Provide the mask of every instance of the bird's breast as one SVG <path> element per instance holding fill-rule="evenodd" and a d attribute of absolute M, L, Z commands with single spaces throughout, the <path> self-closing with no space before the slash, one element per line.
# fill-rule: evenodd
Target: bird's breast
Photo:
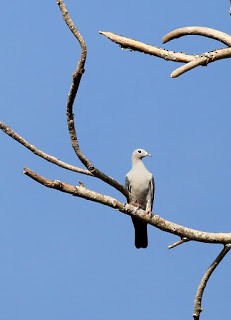
<path fill-rule="evenodd" d="M 144 210 L 146 207 L 146 202 L 149 190 L 149 183 L 147 183 L 147 179 L 142 179 L 142 177 L 137 179 L 136 178 L 132 179 L 132 183 L 130 185 L 130 192 L 133 200 L 136 200 L 141 206 Z"/>

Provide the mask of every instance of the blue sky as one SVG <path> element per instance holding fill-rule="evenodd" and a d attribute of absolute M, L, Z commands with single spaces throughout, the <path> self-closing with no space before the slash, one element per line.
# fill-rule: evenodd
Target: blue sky
<path fill-rule="evenodd" d="M 131 166 L 130 157 L 132 150 L 140 146 L 152 153 L 153 157 L 145 160 L 145 164 L 154 175 L 156 182 L 155 212 L 164 218 L 195 229 L 217 232 L 230 232 L 230 183 L 231 179 L 230 124 L 230 63 L 228 59 L 198 68 L 176 79 L 170 79 L 169 74 L 180 65 L 138 53 L 123 50 L 99 34 L 99 30 L 113 32 L 161 47 L 161 39 L 168 32 L 179 27 L 197 25 L 210 27 L 230 33 L 229 1 L 153 1 L 143 2 L 125 1 L 107 2 L 67 1 L 67 6 L 76 24 L 88 44 L 88 58 L 75 109 L 78 134 L 82 150 L 96 166 L 122 183 Z M 0 133 L 1 158 L 0 271 L 0 318 L 6 320 L 55 320 L 154 319 L 192 319 L 194 294 L 202 275 L 221 249 L 220 245 L 209 245 L 191 242 L 169 251 L 166 247 L 178 238 L 149 226 L 149 247 L 145 250 L 137 250 L 134 246 L 133 228 L 130 218 L 109 208 L 48 189 L 34 182 L 22 174 L 23 167 L 27 167 L 51 179 L 58 179 L 75 185 L 82 181 L 89 188 L 125 200 L 120 194 L 102 182 L 61 169 L 37 157 L 4 134 Z M 66 125 L 65 110 L 66 98 L 80 51 L 76 42 L 64 23 L 55 1 L 41 2 L 3 2 L 1 10 L 1 106 L 0 119 L 37 147 L 67 162 L 81 166 L 71 147 Z M 231 259 L 228 255 L 212 276 L 204 294 L 202 319 L 226 319 L 230 317 L 229 298 Z M 222 47 L 219 42 L 197 37 L 188 37 L 176 40 L 162 46 L 170 50 L 198 53 Z"/>

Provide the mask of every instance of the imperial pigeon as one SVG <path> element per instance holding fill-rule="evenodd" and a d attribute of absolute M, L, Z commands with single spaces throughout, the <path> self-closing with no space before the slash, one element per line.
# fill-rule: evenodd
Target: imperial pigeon
<path fill-rule="evenodd" d="M 130 193 L 129 203 L 136 205 L 140 208 L 147 211 L 149 213 L 151 213 L 153 205 L 155 187 L 153 174 L 147 170 L 142 160 L 145 156 L 151 156 L 149 153 L 142 149 L 136 149 L 132 154 L 132 169 L 127 173 L 125 183 L 126 187 Z M 134 226 L 135 232 L 135 244 L 136 248 L 145 248 L 148 246 L 147 223 L 142 221 L 136 217 L 132 217 L 132 221 Z"/>

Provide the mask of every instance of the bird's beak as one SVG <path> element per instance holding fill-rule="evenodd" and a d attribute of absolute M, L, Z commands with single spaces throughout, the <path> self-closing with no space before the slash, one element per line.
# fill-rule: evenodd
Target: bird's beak
<path fill-rule="evenodd" d="M 150 157 L 152 157 L 152 155 L 150 153 L 146 154 Z"/>

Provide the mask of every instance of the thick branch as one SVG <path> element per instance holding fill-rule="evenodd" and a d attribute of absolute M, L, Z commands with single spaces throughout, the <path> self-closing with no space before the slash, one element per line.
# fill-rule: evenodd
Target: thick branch
<path fill-rule="evenodd" d="M 162 40 L 164 44 L 165 43 L 174 39 L 179 38 L 186 35 L 198 35 L 207 37 L 221 42 L 225 44 L 230 47 L 231 47 L 231 37 L 230 35 L 220 31 L 210 28 L 198 26 L 191 26 L 189 27 L 185 27 L 177 29 L 174 30 L 165 35 Z"/>
<path fill-rule="evenodd" d="M 108 176 L 94 166 L 90 160 L 84 155 L 80 148 L 75 127 L 74 117 L 73 110 L 73 106 L 78 90 L 81 79 L 84 72 L 84 68 L 86 60 L 87 54 L 87 50 L 86 45 L 83 38 L 75 26 L 66 8 L 63 0 L 59 0 L 57 3 L 63 15 L 65 21 L 71 31 L 79 43 L 81 48 L 81 55 L 78 64 L 77 68 L 73 75 L 73 79 L 72 83 L 68 97 L 66 109 L 67 119 L 67 123 L 71 141 L 73 149 L 80 160 L 93 175 L 98 178 L 120 191 L 124 196 L 128 198 L 128 192 L 125 187 L 112 178 Z"/>
<path fill-rule="evenodd" d="M 22 137 L 15 132 L 8 126 L 6 125 L 2 122 L 0 122 L 0 129 L 9 136 L 18 142 L 31 151 L 36 155 L 44 159 L 49 162 L 50 162 L 58 166 L 66 169 L 72 171 L 77 172 L 83 174 L 90 175 L 92 176 L 91 172 L 85 169 L 79 168 L 72 165 L 64 162 L 51 155 L 48 154 L 38 149 L 38 148 L 31 144 Z"/>
<path fill-rule="evenodd" d="M 152 216 L 145 211 L 134 206 L 130 204 L 126 204 L 115 199 L 109 196 L 101 194 L 86 188 L 81 184 L 80 186 L 74 186 L 63 182 L 50 180 L 39 175 L 27 168 L 25 168 L 23 173 L 36 181 L 45 186 L 51 188 L 83 198 L 94 202 L 98 202 L 102 204 L 113 208 L 125 214 L 139 218 L 144 221 L 154 226 L 163 231 L 174 234 L 182 238 L 187 238 L 188 240 L 192 240 L 207 243 L 217 243 L 224 244 L 231 243 L 231 233 L 213 233 L 205 232 L 188 228 L 174 223 L 164 219 L 159 216 L 155 214 Z"/>
<path fill-rule="evenodd" d="M 202 311 L 203 310 L 201 305 L 203 293 L 208 281 L 210 278 L 210 277 L 218 265 L 229 251 L 231 249 L 231 245 L 229 244 L 227 244 L 219 254 L 212 264 L 210 266 L 204 275 L 198 287 L 194 303 L 194 311 L 193 316 L 194 320 L 199 320 L 200 316 L 200 314 Z"/>

